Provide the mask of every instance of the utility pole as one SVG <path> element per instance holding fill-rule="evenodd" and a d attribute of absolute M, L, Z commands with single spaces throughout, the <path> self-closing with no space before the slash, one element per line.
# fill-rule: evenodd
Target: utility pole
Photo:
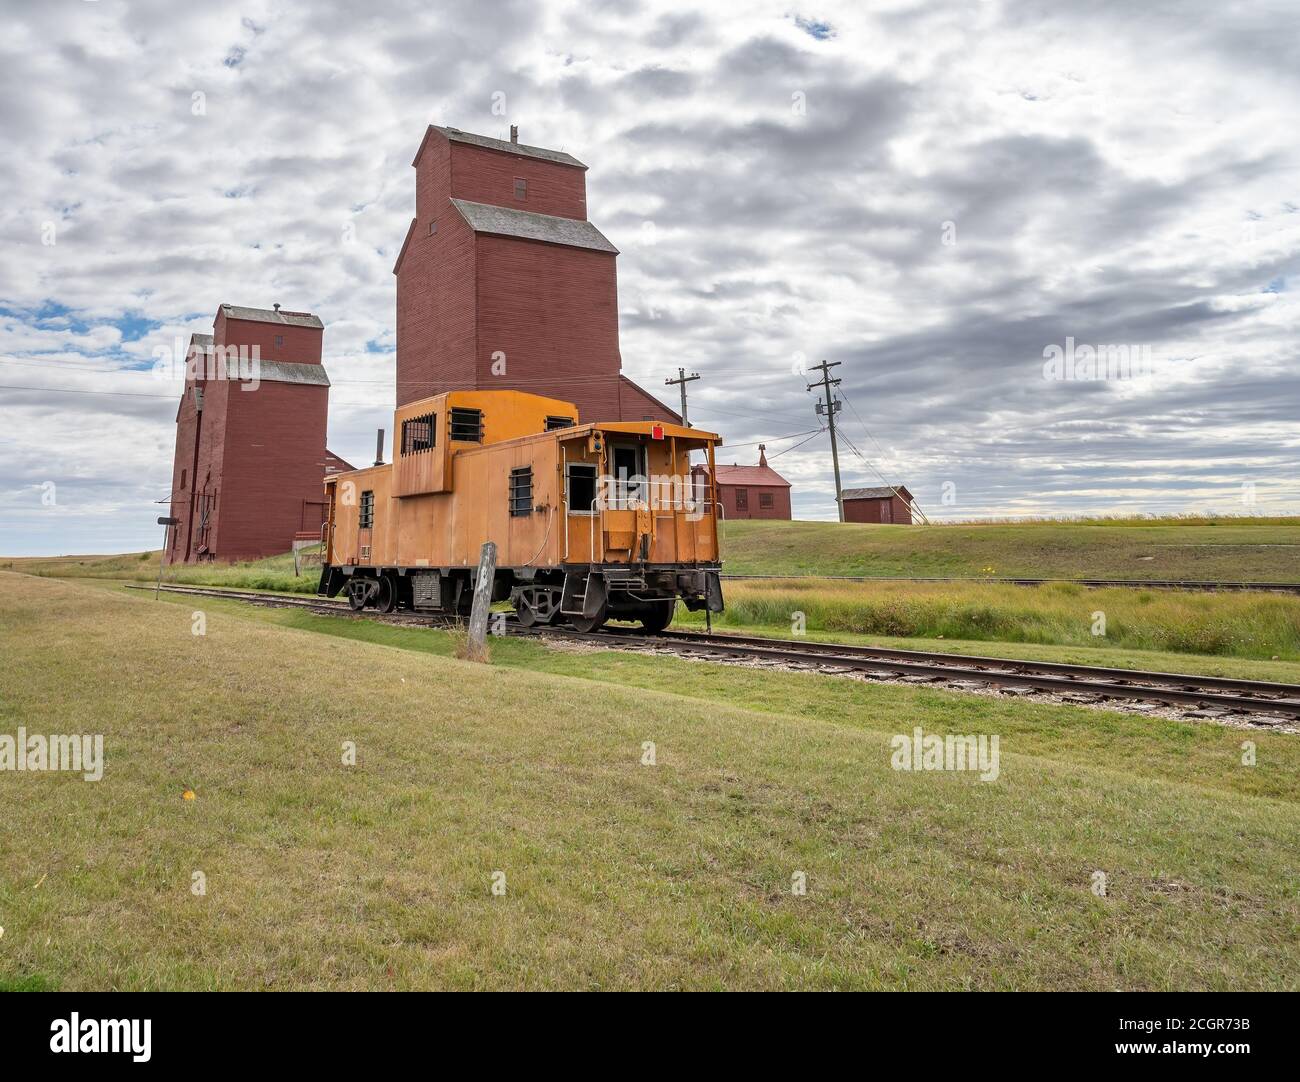
<path fill-rule="evenodd" d="M 818 387 L 824 389 L 825 401 L 816 403 L 816 412 L 820 415 L 824 413 L 827 419 L 832 451 L 837 508 L 839 521 L 844 522 L 844 513 L 834 414 L 841 408 L 841 402 L 832 398 L 832 388 L 842 382 L 839 378 L 831 378 L 830 369 L 843 363 L 823 361 L 818 365 L 811 367 L 815 370 L 820 370 L 823 375 L 821 381 L 808 385 L 808 391 Z"/>
<path fill-rule="evenodd" d="M 665 381 L 665 385 L 680 385 L 681 403 L 681 413 L 683 426 L 690 427 L 687 412 L 687 398 L 686 383 L 702 378 L 698 373 L 687 376 L 684 368 L 678 367 L 679 375 L 677 379 L 670 379 Z"/>

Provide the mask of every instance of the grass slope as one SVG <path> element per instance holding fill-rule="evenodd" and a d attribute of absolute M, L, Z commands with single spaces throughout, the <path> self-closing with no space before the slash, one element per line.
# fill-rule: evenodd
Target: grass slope
<path fill-rule="evenodd" d="M 960 524 L 936 526 L 894 526 L 817 522 L 733 521 L 725 524 L 722 550 L 725 568 L 732 574 L 1021 577 L 1052 578 L 1179 579 L 1210 581 L 1300 581 L 1300 519 L 1134 520 L 1119 522 L 1025 522 L 1009 524 Z"/>
<path fill-rule="evenodd" d="M 578 677 L 524 659 L 480 668 L 416 649 L 319 634 L 209 605 L 206 636 L 192 636 L 191 606 L 30 579 L 0 596 L 0 732 L 104 732 L 108 766 L 99 784 L 46 774 L 1 774 L 7 813 L 0 822 L 0 977 L 12 984 L 64 987 L 1292 987 L 1300 970 L 1296 741 L 1260 734 L 1258 767 L 1239 766 L 1238 733 L 1083 711 L 603 654 L 552 655 Z M 888 734 L 912 727 L 1002 733 L 1002 778 L 988 785 L 967 776 L 890 770 Z M 1108 897 L 1089 892 L 1095 869 L 1109 874 Z M 356 622 L 353 633 L 422 633 Z M 640 766 L 644 741 L 656 742 L 658 766 Z M 793 872 L 808 874 L 807 897 L 790 894 Z M 341 765 L 342 742 L 357 742 L 357 766 Z M 496 643 L 501 660 L 537 644 Z M 192 871 L 206 873 L 207 895 L 190 893 Z M 492 896 L 492 872 L 506 873 L 507 894 Z"/>
<path fill-rule="evenodd" d="M 295 576 L 293 555 L 286 554 L 250 562 L 177 565 L 164 567 L 163 582 L 169 583 L 297 593 L 315 593 L 320 575 L 320 565 L 304 565 L 300 575 Z M 159 551 L 126 554 L 15 558 L 0 559 L 0 570 L 47 577 L 101 579 L 152 582 L 158 578 Z"/>
<path fill-rule="evenodd" d="M 1072 583 L 1053 583 L 1034 587 L 973 583 L 831 582 L 806 578 L 802 580 L 729 581 L 725 585 L 726 611 L 714 624 L 735 629 L 780 628 L 789 636 L 795 613 L 803 613 L 807 631 L 895 637 L 1102 647 L 1262 659 L 1300 660 L 1300 596 L 1252 592 L 1220 593 L 1128 588 L 1085 588 Z"/>
<path fill-rule="evenodd" d="M 808 631 L 826 634 L 1100 647 L 1286 661 L 1300 659 L 1300 599 L 1295 596 L 1121 589 L 1089 590 L 1067 582 L 1029 588 L 990 583 L 835 583 L 812 580 L 727 582 L 724 625 L 747 630 L 789 630 L 794 613 L 804 612 Z M 1262 577 L 1265 563 L 1278 579 L 1300 579 L 1297 562 L 1300 528 L 1282 520 L 1264 524 L 1229 521 L 1216 525 L 1140 521 L 1134 524 L 1024 523 L 1008 526 L 891 527 L 797 522 L 737 522 L 726 525 L 725 566 L 731 573 L 772 573 L 794 566 L 810 573 L 898 573 L 898 567 L 880 560 L 931 559 L 937 544 L 946 561 L 989 559 L 990 548 L 1043 553 L 1061 565 L 1081 552 L 1090 561 L 1100 552 L 1165 551 L 1139 542 L 1144 538 L 1181 536 L 1190 552 L 1204 543 L 1190 539 L 1206 534 L 1234 553 L 1252 536 L 1255 568 L 1219 572 L 1230 577 Z M 167 582 L 314 594 L 320 569 L 308 565 L 295 577 L 291 555 L 245 563 L 168 567 Z M 157 576 L 156 553 L 0 560 L 0 568 L 45 576 L 151 581 Z M 1160 574 L 1185 578 L 1191 571 L 1161 564 Z M 1093 634 L 1097 612 L 1105 613 L 1105 635 Z M 985 570 L 1030 575 L 1038 572 L 985 565 Z"/>

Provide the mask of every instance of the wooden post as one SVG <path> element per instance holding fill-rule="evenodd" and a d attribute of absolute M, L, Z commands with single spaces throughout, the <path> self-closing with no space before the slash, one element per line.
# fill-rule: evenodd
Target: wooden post
<path fill-rule="evenodd" d="M 159 571 L 155 594 L 155 601 L 159 596 L 164 561 L 171 529 L 179 524 L 179 519 L 172 517 L 158 517 L 157 523 L 165 526 L 164 537 L 164 544 L 160 556 Z"/>
<path fill-rule="evenodd" d="M 468 633 L 467 656 L 469 660 L 487 661 L 486 638 L 498 550 L 494 542 L 488 540 L 482 546 L 475 584 Z"/>

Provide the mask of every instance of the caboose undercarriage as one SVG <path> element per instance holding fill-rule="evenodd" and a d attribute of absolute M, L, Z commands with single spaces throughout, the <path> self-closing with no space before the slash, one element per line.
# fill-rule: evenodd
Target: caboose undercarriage
<path fill-rule="evenodd" d="M 691 611 L 722 612 L 723 606 L 719 565 L 570 564 L 552 568 L 497 568 L 493 582 L 492 601 L 511 601 L 522 626 L 567 623 L 582 632 L 594 631 L 610 619 L 640 622 L 647 631 L 660 632 L 672 622 L 678 599 Z M 317 594 L 330 597 L 345 594 L 353 610 L 372 608 L 380 612 L 403 610 L 452 615 L 469 615 L 477 568 L 379 567 L 353 565 L 323 566 Z"/>

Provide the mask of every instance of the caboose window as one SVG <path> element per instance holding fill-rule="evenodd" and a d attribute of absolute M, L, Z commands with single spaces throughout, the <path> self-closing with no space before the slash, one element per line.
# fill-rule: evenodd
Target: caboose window
<path fill-rule="evenodd" d="M 405 456 L 430 450 L 435 444 L 436 414 L 430 413 L 416 417 L 407 419 L 402 422 L 401 446 L 401 454 Z"/>
<path fill-rule="evenodd" d="M 545 426 L 545 431 L 551 431 L 572 427 L 576 424 L 574 418 L 566 416 L 552 415 L 546 417 Z"/>
<path fill-rule="evenodd" d="M 567 500 L 569 512 L 573 514 L 592 514 L 596 496 L 597 478 L 597 466 L 571 463 L 567 468 Z"/>
<path fill-rule="evenodd" d="M 374 491 L 363 491 L 360 499 L 358 524 L 360 528 L 372 528 L 374 523 Z"/>
<path fill-rule="evenodd" d="M 482 410 L 467 408 L 450 408 L 449 413 L 449 438 L 454 441 L 473 442 L 482 442 L 483 433 Z"/>
<path fill-rule="evenodd" d="M 510 477 L 509 507 L 511 517 L 525 516 L 531 513 L 533 509 L 533 477 L 531 467 L 520 467 L 512 469 Z"/>

